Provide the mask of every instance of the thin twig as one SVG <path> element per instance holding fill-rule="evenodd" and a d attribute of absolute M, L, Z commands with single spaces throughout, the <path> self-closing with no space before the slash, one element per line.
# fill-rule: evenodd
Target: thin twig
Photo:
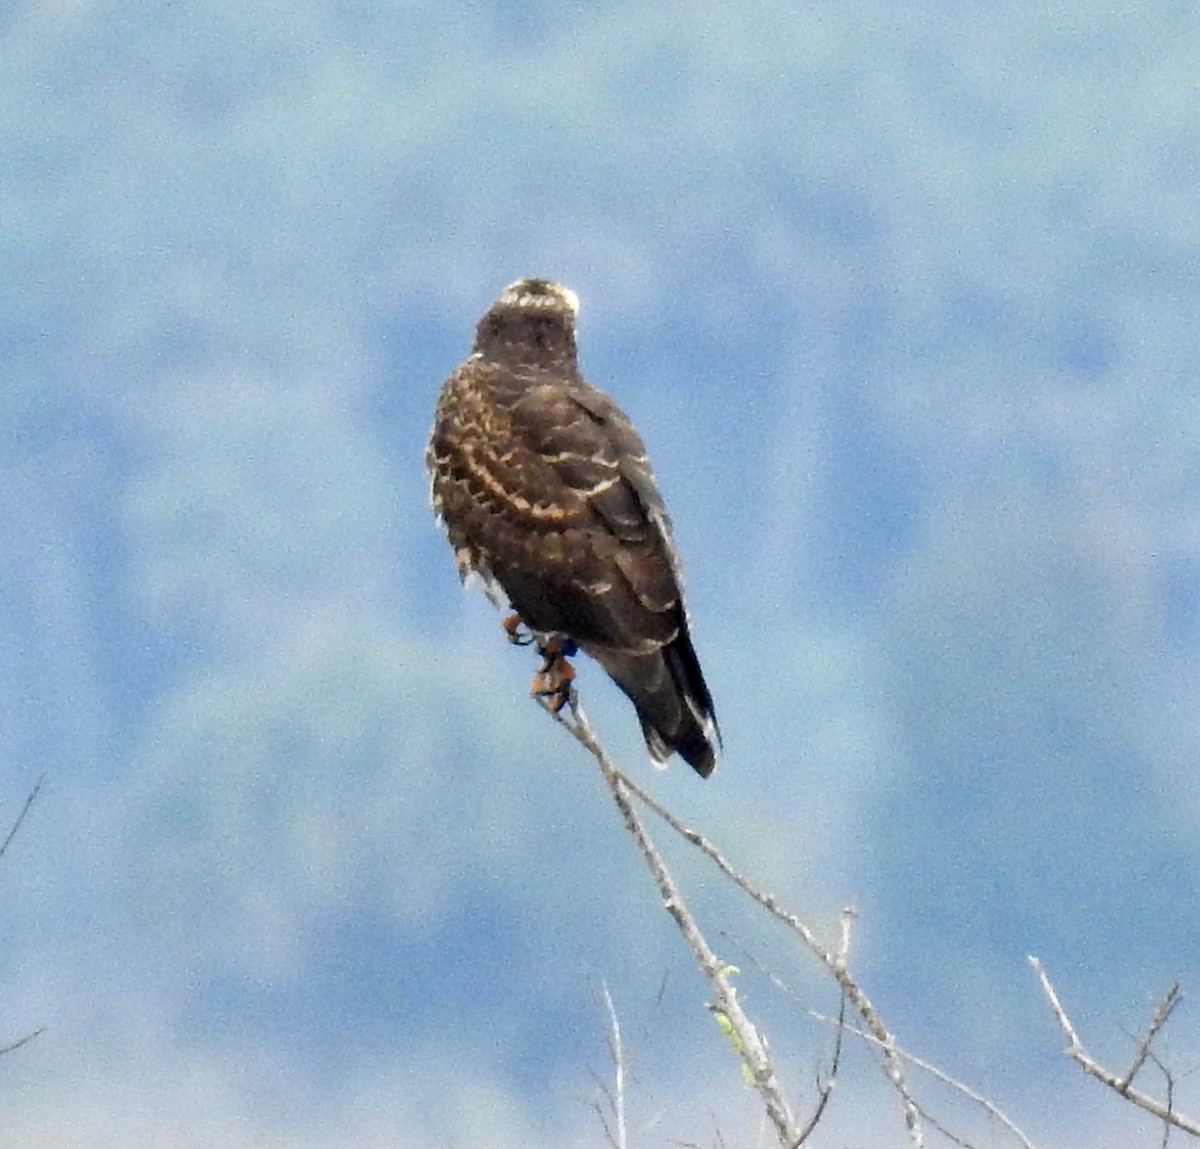
<path fill-rule="evenodd" d="M 1169 1125 L 1200 1138 L 1200 1123 L 1175 1111 L 1170 1098 L 1167 1105 L 1131 1086 L 1130 1073 L 1123 1078 L 1104 1067 L 1088 1053 L 1057 995 L 1039 959 L 1031 956 L 1029 960 L 1038 978 L 1045 996 L 1053 1013 L 1069 1043 L 1067 1053 L 1086 1073 L 1107 1085 L 1121 1096 Z M 1141 1048 L 1149 1052 L 1149 1045 L 1181 997 L 1173 986 L 1156 1014 Z M 1133 1071 L 1139 1068 L 1144 1058 L 1135 1057 Z"/>
<path fill-rule="evenodd" d="M 601 988 L 610 1024 L 609 1046 L 614 1069 L 614 1085 L 610 1100 L 615 1122 L 615 1149 L 627 1149 L 627 1138 L 625 1105 L 624 1058 L 620 1021 L 612 997 L 606 982 L 602 980 Z"/>
<path fill-rule="evenodd" d="M 1180 983 L 1176 980 L 1169 988 L 1164 998 L 1155 1011 L 1145 1036 L 1140 1043 L 1130 1067 L 1122 1077 L 1120 1090 L 1124 1095 L 1132 1084 L 1134 1078 L 1150 1054 L 1151 1044 L 1182 998 Z"/>
<path fill-rule="evenodd" d="M 839 1013 L 834 1048 L 830 1064 L 828 1079 L 822 1083 L 819 1071 L 816 1078 L 816 1084 L 818 1092 L 818 1101 L 810 1118 L 802 1130 L 801 1141 L 806 1140 L 823 1117 L 834 1088 L 840 1066 L 844 1035 L 846 1031 L 845 1019 L 846 999 L 844 993 L 840 1000 Z"/>
<path fill-rule="evenodd" d="M 617 1149 L 615 1135 L 610 1124 L 609 1113 L 598 1099 L 588 1102 L 588 1108 L 597 1115 L 604 1133 L 606 1143 L 613 1149 Z M 613 1100 L 611 1090 L 607 1084 L 594 1069 L 589 1068 L 589 1073 L 611 1110 Z"/>
<path fill-rule="evenodd" d="M 38 1037 L 44 1032 L 44 1028 L 39 1028 L 0 1047 L 0 1056 L 14 1051 L 31 1042 Z"/>
<path fill-rule="evenodd" d="M 0 845 L 0 859 L 5 855 L 38 795 L 45 779 L 44 774 L 35 784 L 27 796 L 20 811 Z M 15 1051 L 32 1041 L 45 1031 L 42 1027 L 0 1046 L 0 1056 Z"/>
<path fill-rule="evenodd" d="M 1034 1144 L 1015 1122 L 987 1098 L 933 1064 L 897 1045 L 896 1053 L 902 1060 L 944 1084 L 978 1106 L 991 1118 L 1001 1125 L 1019 1142 L 1023 1149 L 1037 1149 Z M 805 1005 L 795 990 L 743 946 L 742 953 L 779 991 L 794 1002 L 799 1009 L 812 1019 L 829 1026 L 836 1027 L 874 1047 L 881 1048 L 876 1035 L 845 1023 L 841 1014 L 835 1018 Z M 924 1106 L 919 1106 L 921 1115 L 932 1123 L 937 1124 Z"/>
<path fill-rule="evenodd" d="M 1174 1111 L 1174 1100 L 1175 1076 L 1153 1051 L 1148 1051 L 1148 1057 L 1163 1075 L 1165 1081 L 1166 1105 L 1169 1111 Z M 1161 1149 L 1167 1149 L 1170 1138 L 1171 1125 L 1165 1120 L 1162 1124 L 1162 1132 Z"/>
<path fill-rule="evenodd" d="M 45 779 L 44 774 L 36 783 L 28 794 L 20 811 L 0 846 L 0 858 L 3 858 L 21 826 L 32 805 L 39 793 Z"/>
<path fill-rule="evenodd" d="M 658 888 L 666 909 L 676 923 L 708 982 L 714 997 L 713 1010 L 728 1022 L 750 1081 L 762 1100 L 765 1111 L 784 1149 L 794 1149 L 802 1143 L 801 1132 L 779 1086 L 774 1067 L 760 1034 L 744 1012 L 729 978 L 728 968 L 713 952 L 687 908 L 675 881 L 648 835 L 632 803 L 629 781 L 611 760 L 597 737 L 572 690 L 569 700 L 571 721 L 542 700 L 538 700 L 596 759 L 616 805 Z"/>
<path fill-rule="evenodd" d="M 884 1025 L 873 1004 L 849 972 L 845 952 L 834 954 L 822 945 L 808 926 L 778 903 L 774 896 L 757 888 L 728 862 L 722 854 L 700 833 L 687 827 L 640 786 L 629 778 L 622 776 L 623 784 L 676 832 L 703 852 L 739 888 L 770 913 L 782 921 L 797 933 L 809 951 L 825 965 L 874 1037 L 882 1053 L 884 1072 L 901 1099 L 907 1129 L 914 1149 L 923 1149 L 924 1143 L 920 1120 L 920 1109 L 908 1088 L 894 1037 Z M 842 917 L 842 948 L 848 947 L 849 929 L 853 914 L 851 910 Z"/>
<path fill-rule="evenodd" d="M 843 908 L 840 920 L 840 935 L 839 946 L 836 957 L 837 962 L 844 966 L 848 961 L 853 923 L 857 917 L 857 910 L 852 906 L 847 906 Z"/>

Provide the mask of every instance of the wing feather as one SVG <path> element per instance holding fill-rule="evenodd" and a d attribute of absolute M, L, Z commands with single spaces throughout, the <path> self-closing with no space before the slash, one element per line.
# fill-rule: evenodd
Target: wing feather
<path fill-rule="evenodd" d="M 678 562 L 663 505 L 641 439 L 626 416 L 608 396 L 577 381 L 569 388 L 550 384 L 529 388 L 513 410 L 514 422 L 525 432 L 542 461 L 552 468 L 563 487 L 587 504 L 592 518 L 584 529 L 594 561 L 606 570 L 605 581 L 614 584 L 603 604 L 607 609 L 606 636 L 615 643 L 644 649 L 648 631 L 657 645 L 671 641 L 678 628 L 661 617 L 681 601 Z"/>

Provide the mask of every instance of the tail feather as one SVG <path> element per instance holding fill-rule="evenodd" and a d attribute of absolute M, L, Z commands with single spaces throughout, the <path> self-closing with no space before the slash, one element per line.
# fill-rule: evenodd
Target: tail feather
<path fill-rule="evenodd" d="M 682 630 L 675 640 L 653 654 L 637 655 L 606 649 L 589 650 L 635 705 L 649 753 L 656 762 L 663 762 L 673 753 L 678 753 L 703 777 L 708 777 L 716 767 L 720 741 L 712 699 L 687 632 Z"/>

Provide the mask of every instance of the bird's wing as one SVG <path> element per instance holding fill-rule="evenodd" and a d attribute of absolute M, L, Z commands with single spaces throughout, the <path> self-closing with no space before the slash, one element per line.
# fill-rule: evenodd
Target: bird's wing
<path fill-rule="evenodd" d="M 611 583 L 595 607 L 609 610 L 609 622 L 596 637 L 609 640 L 614 645 L 647 650 L 674 637 L 681 603 L 677 560 L 669 523 L 641 438 L 615 401 L 580 380 L 566 387 L 552 383 L 528 388 L 512 409 L 513 418 L 524 439 L 553 474 L 562 494 L 569 491 L 572 503 L 586 508 L 586 515 L 572 523 L 577 543 L 592 555 L 592 568 L 604 576 L 591 578 L 593 592 L 600 583 Z"/>
<path fill-rule="evenodd" d="M 579 381 L 534 402 L 539 454 L 555 467 L 564 483 L 585 500 L 595 518 L 588 528 L 589 544 L 597 555 L 605 554 L 609 588 L 590 595 L 587 605 L 591 618 L 603 624 L 591 634 L 574 635 L 634 702 L 651 757 L 660 762 L 677 750 L 704 777 L 714 770 L 720 741 L 711 698 L 692 645 L 681 588 L 682 578 L 670 524 L 641 438 L 612 398 Z"/>

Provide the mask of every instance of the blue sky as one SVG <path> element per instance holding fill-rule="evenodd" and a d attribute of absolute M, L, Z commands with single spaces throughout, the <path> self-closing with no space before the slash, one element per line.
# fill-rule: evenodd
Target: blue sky
<path fill-rule="evenodd" d="M 580 671 L 587 710 L 618 758 L 819 930 L 831 932 L 845 903 L 858 906 L 857 971 L 903 1042 L 996 1097 L 1040 1144 L 1086 1146 L 1152 1135 L 1068 1066 L 1024 958 L 1039 953 L 1100 1054 L 1118 1065 L 1167 984 L 1197 973 L 1199 543 L 1195 78 L 1200 20 L 1185 6 L 1027 5 L 642 5 L 200 4 L 85 3 L 0 5 L 1 405 L 0 822 L 44 774 L 47 782 L 2 871 L 4 1033 L 47 1032 L 1 1062 L 0 1124 L 29 1146 L 601 1145 L 592 1072 L 605 1070 L 601 980 L 621 1005 L 638 1071 L 639 1143 L 760 1143 L 754 1107 L 703 1006 L 705 997 L 585 758 L 526 698 L 532 656 L 506 646 L 489 604 L 462 593 L 429 511 L 421 458 L 439 383 L 468 350 L 474 321 L 504 284 L 526 273 L 560 278 L 580 295 L 584 371 L 630 411 L 650 447 L 684 555 L 697 642 L 725 734 L 727 759 L 712 781 L 648 766 L 629 706 L 593 666 Z M 815 1009 L 835 1008 L 828 985 L 686 853 L 672 850 L 683 879 L 732 952 L 762 955 Z M 904 1144 L 894 1103 L 858 1051 L 819 1144 Z M 827 1034 L 748 968 L 743 987 L 804 1097 Z M 1187 1013 L 1173 1020 L 1167 1051 L 1182 1074 L 1199 1048 Z"/>

